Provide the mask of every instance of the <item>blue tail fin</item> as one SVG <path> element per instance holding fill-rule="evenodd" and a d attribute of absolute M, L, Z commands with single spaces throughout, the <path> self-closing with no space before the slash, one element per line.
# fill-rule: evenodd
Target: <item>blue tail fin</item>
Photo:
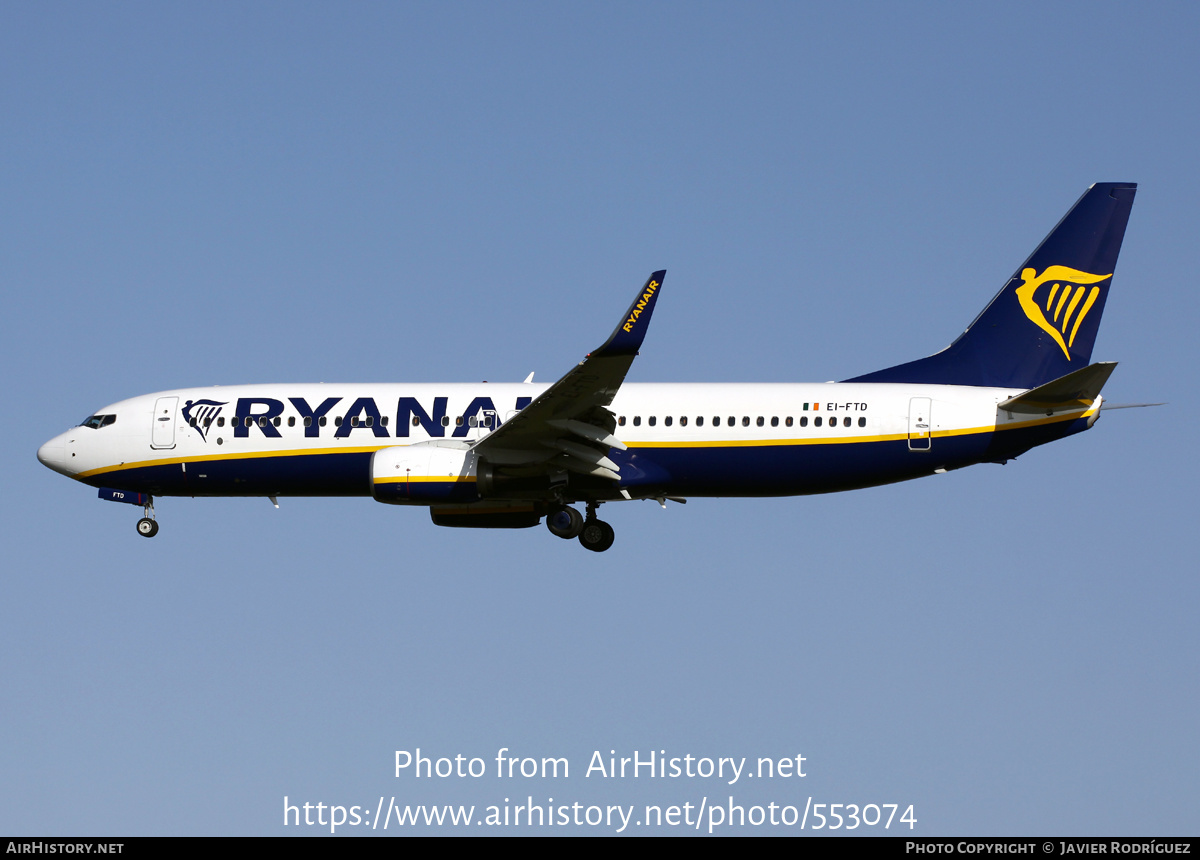
<path fill-rule="evenodd" d="M 1136 190 L 1135 183 L 1098 183 L 1089 188 L 964 333 L 947 348 L 931 356 L 847 380 L 851 382 L 888 382 L 948 384 L 1031 389 L 1088 365 Z"/>

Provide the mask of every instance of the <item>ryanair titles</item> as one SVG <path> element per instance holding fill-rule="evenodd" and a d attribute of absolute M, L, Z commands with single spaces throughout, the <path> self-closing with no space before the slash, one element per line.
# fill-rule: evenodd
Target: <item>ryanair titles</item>
<path fill-rule="evenodd" d="M 302 397 L 290 397 L 285 400 L 268 397 L 242 397 L 237 399 L 233 415 L 229 419 L 235 438 L 248 438 L 253 431 L 269 438 L 281 438 L 286 427 L 300 428 L 308 439 L 327 436 L 331 427 L 333 438 L 349 438 L 355 431 L 381 438 L 408 437 L 413 428 L 419 428 L 430 438 L 465 437 L 476 427 L 495 428 L 499 423 L 499 414 L 491 397 L 474 397 L 461 412 L 452 417 L 448 412 L 449 397 L 433 397 L 431 403 L 423 404 L 413 397 L 399 397 L 395 412 L 395 424 L 392 428 L 373 397 L 359 397 L 348 403 L 347 398 L 329 397 L 314 406 Z M 188 416 L 186 408 L 184 418 L 206 441 L 213 425 L 223 428 L 226 419 L 215 411 Z M 526 407 L 533 398 L 517 397 L 513 408 L 518 411 Z"/>
<path fill-rule="evenodd" d="M 621 328 L 626 332 L 631 332 L 633 327 L 648 303 L 660 285 L 656 280 L 650 280 L 645 289 L 645 291 L 639 300 L 634 306 L 629 317 Z"/>

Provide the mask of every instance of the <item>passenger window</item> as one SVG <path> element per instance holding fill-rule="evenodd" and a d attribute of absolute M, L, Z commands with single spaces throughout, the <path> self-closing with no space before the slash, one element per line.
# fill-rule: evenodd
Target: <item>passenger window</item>
<path fill-rule="evenodd" d="M 626 422 L 626 417 L 622 415 L 618 419 L 618 425 L 621 426 L 625 426 Z"/>
<path fill-rule="evenodd" d="M 789 416 L 785 418 L 785 423 L 787 427 L 792 427 L 793 425 L 793 417 Z"/>
<path fill-rule="evenodd" d="M 303 422 L 303 426 L 308 427 L 312 427 L 312 416 L 305 416 Z"/>
<path fill-rule="evenodd" d="M 858 426 L 861 427 L 865 427 L 867 422 L 865 417 L 860 417 L 858 420 Z"/>
<path fill-rule="evenodd" d="M 655 426 L 656 424 L 656 416 L 649 416 L 648 421 L 649 426 Z"/>
<path fill-rule="evenodd" d="M 683 426 L 687 426 L 688 420 L 689 419 L 685 416 L 681 416 L 680 421 L 680 425 Z"/>
<path fill-rule="evenodd" d="M 293 416 L 289 416 L 288 421 L 288 426 L 290 427 L 294 427 L 295 425 L 295 417 Z"/>
<path fill-rule="evenodd" d="M 779 419 L 776 415 L 771 418 L 771 427 L 779 427 Z"/>
<path fill-rule="evenodd" d="M 822 420 L 823 420 L 821 416 L 816 416 L 814 419 L 814 427 L 822 427 Z"/>
<path fill-rule="evenodd" d="M 639 416 L 634 416 L 633 421 L 633 426 L 640 426 L 641 421 L 641 417 Z"/>
<path fill-rule="evenodd" d="M 352 416 L 350 422 L 352 427 L 359 427 L 359 420 L 358 416 Z"/>
<path fill-rule="evenodd" d="M 736 420 L 735 416 L 729 416 L 727 421 L 727 425 L 731 427 L 735 426 Z"/>
<path fill-rule="evenodd" d="M 461 415 L 456 417 L 456 426 L 462 426 L 464 422 L 463 415 L 462 417 Z"/>
<path fill-rule="evenodd" d="M 319 426 L 322 427 L 327 426 L 327 416 L 321 416 L 319 419 Z"/>
<path fill-rule="evenodd" d="M 764 426 L 764 416 L 758 416 L 756 420 L 756 424 L 759 428 Z"/>
<path fill-rule="evenodd" d="M 664 425 L 667 426 L 672 426 L 672 422 L 673 420 L 671 416 L 667 416 L 664 420 Z"/>
<path fill-rule="evenodd" d="M 478 420 L 477 416 L 471 416 L 468 423 L 470 427 L 478 427 Z"/>
<path fill-rule="evenodd" d="M 808 417 L 803 415 L 800 419 L 800 427 L 807 427 L 808 423 Z"/>
<path fill-rule="evenodd" d="M 192 417 L 189 421 L 189 426 L 193 428 L 197 427 L 198 421 L 196 417 Z"/>
<path fill-rule="evenodd" d="M 748 416 L 743 416 L 742 421 L 742 425 L 745 426 L 749 426 L 750 422 L 750 420 Z"/>
<path fill-rule="evenodd" d="M 217 426 L 222 428 L 225 424 L 225 418 L 222 416 L 217 418 Z"/>
<path fill-rule="evenodd" d="M 843 419 L 843 427 L 851 427 L 852 419 L 848 416 Z"/>
<path fill-rule="evenodd" d="M 381 425 L 385 427 L 388 426 L 389 418 L 388 416 L 383 416 L 381 419 Z"/>
<path fill-rule="evenodd" d="M 414 415 L 411 422 L 414 427 L 420 426 L 420 418 Z M 323 420 L 322 423 L 323 425 Z"/>
<path fill-rule="evenodd" d="M 701 427 L 704 425 L 704 420 L 703 416 L 697 416 L 696 421 L 696 426 Z"/>
<path fill-rule="evenodd" d="M 279 427 L 281 423 L 281 419 L 278 415 L 273 420 L 273 424 L 275 427 Z"/>
<path fill-rule="evenodd" d="M 442 416 L 441 421 L 442 426 L 445 427 L 449 426 L 449 420 L 450 422 L 449 416 Z"/>
<path fill-rule="evenodd" d="M 340 427 L 343 421 L 343 416 L 337 416 L 334 420 L 334 426 Z"/>

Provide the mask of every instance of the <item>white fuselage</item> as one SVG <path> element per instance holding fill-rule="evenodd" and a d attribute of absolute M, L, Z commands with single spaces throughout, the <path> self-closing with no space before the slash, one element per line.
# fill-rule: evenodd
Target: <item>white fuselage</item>
<path fill-rule="evenodd" d="M 623 386 L 608 409 L 618 418 L 613 433 L 643 467 L 622 477 L 621 487 L 634 495 L 789 495 L 837 490 L 895 481 L 1004 456 L 1090 426 L 1100 405 L 1045 416 L 1011 415 L 996 406 L 1020 391 L 966 386 L 865 383 L 770 384 L 629 384 Z M 89 484 L 166 495 L 368 495 L 370 456 L 381 448 L 435 442 L 466 447 L 515 414 L 548 387 L 540 384 L 321 384 L 225 386 L 167 391 L 122 401 L 99 411 L 96 416 L 116 416 L 100 427 L 78 426 L 43 445 L 38 458 L 56 470 Z"/>

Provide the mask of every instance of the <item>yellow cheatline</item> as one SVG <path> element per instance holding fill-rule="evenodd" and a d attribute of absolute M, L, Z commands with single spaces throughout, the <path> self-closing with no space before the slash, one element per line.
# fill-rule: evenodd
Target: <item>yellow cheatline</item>
<path fill-rule="evenodd" d="M 391 445 L 348 448 L 293 449 L 278 451 L 243 452 L 179 458 L 167 458 L 124 463 L 81 472 L 74 476 L 78 480 L 98 475 L 155 466 L 248 459 L 339 454 L 372 453 Z M 628 448 L 709 448 L 758 447 L 870 443 L 907 440 L 909 433 L 883 435 L 798 438 L 787 439 L 667 442 L 626 441 Z M 1084 411 L 1075 410 L 1058 415 L 997 425 L 941 430 L 932 433 L 932 437 L 950 437 L 1016 429 L 1089 417 L 1097 408 L 1094 404 Z M 478 479 L 474 476 L 434 477 L 421 476 L 378 479 L 376 484 L 406 480 L 414 482 L 473 482 Z"/>

